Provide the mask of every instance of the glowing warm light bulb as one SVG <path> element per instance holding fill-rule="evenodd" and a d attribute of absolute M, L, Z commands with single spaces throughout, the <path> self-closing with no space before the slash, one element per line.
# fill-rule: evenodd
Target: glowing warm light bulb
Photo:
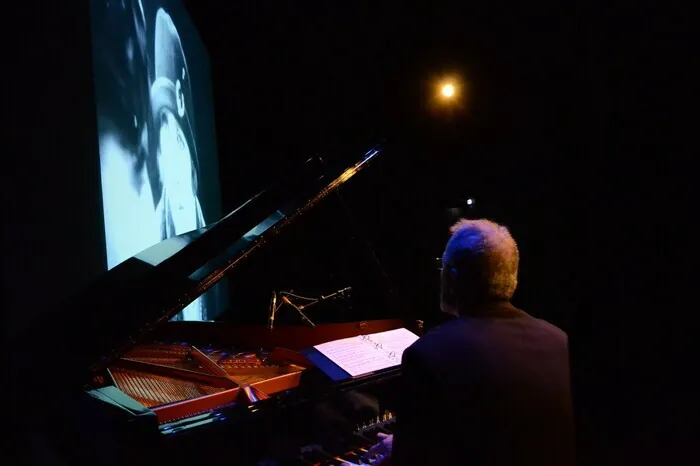
<path fill-rule="evenodd" d="M 448 98 L 453 96 L 455 92 L 455 89 L 453 84 L 445 84 L 442 88 L 442 94 L 444 97 L 448 97 Z"/>

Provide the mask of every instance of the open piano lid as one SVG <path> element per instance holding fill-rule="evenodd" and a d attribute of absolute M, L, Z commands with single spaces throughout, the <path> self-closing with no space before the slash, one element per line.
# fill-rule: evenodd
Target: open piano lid
<path fill-rule="evenodd" d="M 63 321 L 61 327 L 71 329 L 70 345 L 72 356 L 83 361 L 95 371 L 103 368 L 160 324 L 167 321 L 230 273 L 243 261 L 293 221 L 306 212 L 369 164 L 380 153 L 381 147 L 375 147 L 349 168 L 333 174 L 321 174 L 319 167 L 307 162 L 301 177 L 291 177 L 279 186 L 260 193 L 220 220 L 201 229 L 164 240 L 120 264 L 104 274 L 87 290 L 70 303 L 64 314 L 70 322 Z"/>

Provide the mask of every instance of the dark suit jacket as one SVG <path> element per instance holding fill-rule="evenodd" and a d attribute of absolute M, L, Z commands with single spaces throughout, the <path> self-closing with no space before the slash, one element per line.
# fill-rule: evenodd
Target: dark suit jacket
<path fill-rule="evenodd" d="M 509 465 L 565 466 L 573 464 L 573 422 L 567 337 L 563 331 L 544 321 L 534 318 L 503 301 L 484 308 L 478 317 L 461 317 L 446 323 L 429 332 L 404 352 L 402 362 L 402 390 L 393 449 L 393 465 Z"/>

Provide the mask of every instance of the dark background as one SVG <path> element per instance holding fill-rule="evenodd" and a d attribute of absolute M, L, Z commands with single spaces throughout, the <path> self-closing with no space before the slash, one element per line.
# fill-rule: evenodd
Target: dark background
<path fill-rule="evenodd" d="M 236 206 L 271 179 L 315 153 L 338 163 L 385 137 L 389 148 L 382 160 L 341 192 L 353 219 L 349 221 L 339 200 L 331 198 L 315 216 L 320 229 L 299 226 L 296 235 L 319 242 L 319 247 L 298 246 L 291 259 L 303 258 L 304 267 L 292 268 L 287 255 L 280 257 L 296 275 L 273 274 L 268 287 L 323 293 L 352 284 L 371 291 L 357 297 L 354 313 L 364 312 L 363 303 L 373 302 L 380 313 L 420 316 L 435 311 L 437 273 L 432 262 L 447 240 L 445 210 L 467 196 L 476 198 L 476 213 L 509 225 L 521 249 L 521 278 L 514 304 L 561 326 L 570 336 L 581 464 L 688 463 L 685 453 L 694 436 L 681 420 L 696 406 L 685 360 L 693 344 L 674 328 L 685 325 L 693 306 L 677 306 L 689 293 L 667 290 L 677 274 L 662 266 L 669 250 L 670 175 L 680 171 L 670 160 L 683 149 L 682 136 L 690 130 L 685 82 L 689 80 L 684 24 L 647 2 L 501 4 L 432 2 L 417 8 L 393 2 L 230 2 L 221 0 L 184 2 L 210 51 L 224 212 Z M 88 283 L 100 266 L 102 245 L 98 169 L 87 8 L 71 2 L 25 5 L 15 21 L 26 26 L 10 53 L 11 111 L 7 111 L 11 137 L 3 194 L 9 220 L 3 228 L 3 293 L 7 342 L 29 321 L 51 311 L 53 303 Z M 427 105 L 436 78 L 446 73 L 458 73 L 469 88 L 461 111 L 439 112 Z M 265 317 L 265 303 L 250 299 L 235 314 Z M 381 266 L 367 250 L 368 239 Z"/>

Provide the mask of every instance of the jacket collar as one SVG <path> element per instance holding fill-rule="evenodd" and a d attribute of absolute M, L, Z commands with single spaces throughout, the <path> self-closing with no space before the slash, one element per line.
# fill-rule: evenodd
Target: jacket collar
<path fill-rule="evenodd" d="M 462 314 L 460 314 L 460 317 L 477 317 L 500 318 L 513 318 L 527 315 L 526 313 L 512 305 L 508 300 L 502 300 L 500 301 L 493 301 L 477 306 Z"/>

